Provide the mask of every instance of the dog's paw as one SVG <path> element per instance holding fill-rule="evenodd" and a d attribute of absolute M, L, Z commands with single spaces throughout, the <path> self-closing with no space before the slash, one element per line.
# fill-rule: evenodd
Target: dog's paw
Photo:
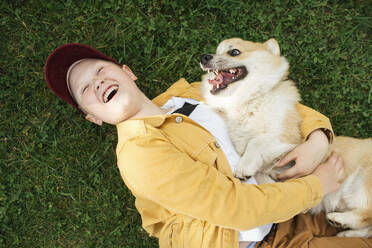
<path fill-rule="evenodd" d="M 353 230 L 348 230 L 346 231 L 338 232 L 336 236 L 339 237 L 356 237 L 355 235 L 355 231 Z"/>
<path fill-rule="evenodd" d="M 342 237 L 366 237 L 366 239 L 369 235 L 368 228 L 363 228 L 365 229 L 349 230 L 344 231 L 337 233 L 337 235 L 335 236 Z"/>
<path fill-rule="evenodd" d="M 331 225 L 345 229 L 353 229 L 355 230 L 360 229 L 365 227 L 365 225 L 362 220 L 359 212 L 355 210 L 351 210 L 353 211 L 339 212 L 332 212 L 327 214 L 326 216 L 328 220 L 328 221 Z"/>
<path fill-rule="evenodd" d="M 339 212 L 331 212 L 326 215 L 327 219 L 329 223 L 330 224 L 335 227 L 345 229 L 349 228 L 353 228 L 354 220 L 350 215 L 349 212 L 343 212 L 345 213 Z"/>
<path fill-rule="evenodd" d="M 278 177 L 280 174 L 280 172 L 279 172 L 274 169 L 273 169 L 269 171 L 268 174 L 271 179 L 275 182 L 281 181 L 278 179 Z"/>
<path fill-rule="evenodd" d="M 258 154 L 252 155 L 245 153 L 241 158 L 237 166 L 234 171 L 234 176 L 241 179 L 246 179 L 250 177 L 255 175 L 262 166 L 262 160 L 261 156 L 257 155 Z"/>
<path fill-rule="evenodd" d="M 253 164 L 245 163 L 243 159 L 242 158 L 239 162 L 238 166 L 236 167 L 234 172 L 234 176 L 240 179 L 244 179 L 245 180 L 255 175 L 257 171 L 256 167 L 254 166 L 249 166 Z"/>
<path fill-rule="evenodd" d="M 346 228 L 343 223 L 343 214 L 341 213 L 335 212 L 331 212 L 326 215 L 328 223 L 333 226 L 339 228 Z"/>
<path fill-rule="evenodd" d="M 246 180 L 250 178 L 250 177 L 254 175 L 252 174 L 248 171 L 247 170 L 244 166 L 240 166 L 238 165 L 235 170 L 234 172 L 234 176 L 237 178 L 241 179 L 242 180 Z"/>

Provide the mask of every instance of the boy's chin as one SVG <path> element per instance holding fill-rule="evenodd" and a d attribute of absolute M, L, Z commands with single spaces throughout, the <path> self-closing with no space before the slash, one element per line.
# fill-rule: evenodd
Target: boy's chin
<path fill-rule="evenodd" d="M 123 110 L 124 108 L 118 104 L 114 105 L 113 105 L 108 108 L 105 109 L 101 112 L 105 112 L 102 114 L 100 112 L 100 119 L 105 123 L 113 125 L 119 124 L 121 122 L 126 120 L 126 118 L 125 114 L 123 114 L 124 111 Z"/>
<path fill-rule="evenodd" d="M 125 119 L 121 120 L 122 119 L 113 119 L 109 118 L 111 119 L 104 119 L 103 122 L 111 125 L 116 125 L 124 121 L 125 121 Z"/>
<path fill-rule="evenodd" d="M 99 108 L 92 109 L 92 115 L 96 117 L 104 123 L 110 124 L 112 125 L 116 125 L 120 123 L 129 119 L 132 115 L 130 110 L 133 109 L 128 104 L 124 104 L 120 102 L 111 102 L 113 103 L 108 103 L 106 106 Z"/>
<path fill-rule="evenodd" d="M 124 118 L 113 118 L 111 117 L 116 115 L 112 113 L 111 114 L 101 115 L 88 114 L 86 117 L 86 119 L 93 123 L 97 124 L 98 125 L 102 125 L 102 123 L 111 124 L 109 125 L 114 125 L 118 124 L 123 121 L 124 121 Z"/>
<path fill-rule="evenodd" d="M 116 125 L 122 122 L 128 120 L 126 119 L 129 119 L 124 116 L 120 116 L 119 118 L 119 116 L 116 118 L 103 118 L 103 122 L 111 125 Z"/>

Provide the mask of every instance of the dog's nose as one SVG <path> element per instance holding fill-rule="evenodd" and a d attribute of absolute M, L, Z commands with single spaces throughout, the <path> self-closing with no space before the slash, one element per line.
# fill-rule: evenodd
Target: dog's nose
<path fill-rule="evenodd" d="M 206 65 L 209 61 L 210 60 L 214 57 L 213 56 L 208 54 L 202 54 L 200 58 L 200 61 L 202 65 Z"/>

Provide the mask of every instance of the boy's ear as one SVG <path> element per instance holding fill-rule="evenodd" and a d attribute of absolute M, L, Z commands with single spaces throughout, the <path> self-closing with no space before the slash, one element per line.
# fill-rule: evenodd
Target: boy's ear
<path fill-rule="evenodd" d="M 122 69 L 131 77 L 131 79 L 135 81 L 136 79 L 137 81 L 137 78 L 130 68 L 126 65 L 122 65 Z"/>
<path fill-rule="evenodd" d="M 272 38 L 270 39 L 264 43 L 263 43 L 265 47 L 275 55 L 280 55 L 280 50 L 279 45 L 277 41 L 274 39 Z"/>
<path fill-rule="evenodd" d="M 98 125 L 102 126 L 102 120 L 98 119 L 92 115 L 91 114 L 87 114 L 85 117 L 87 120 Z"/>

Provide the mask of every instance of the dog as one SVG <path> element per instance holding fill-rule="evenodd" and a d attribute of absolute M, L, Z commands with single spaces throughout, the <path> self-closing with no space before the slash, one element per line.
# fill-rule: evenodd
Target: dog
<path fill-rule="evenodd" d="M 218 46 L 215 54 L 203 54 L 200 58 L 201 68 L 208 72 L 202 76 L 201 90 L 206 103 L 222 116 L 227 125 L 230 136 L 235 147 L 241 158 L 234 175 L 239 178 L 254 176 L 259 183 L 265 183 L 272 182 L 280 172 L 273 167 L 282 157 L 303 141 L 300 130 L 301 118 L 296 108 L 296 104 L 301 100 L 300 95 L 294 82 L 287 79 L 289 67 L 289 63 L 280 53 L 278 42 L 273 38 L 263 43 L 250 42 L 237 38 L 232 38 L 221 42 Z M 335 138 L 328 151 L 336 151 L 344 160 L 345 174 L 339 190 L 323 198 L 322 202 L 310 211 L 314 214 L 325 210 L 329 222 L 334 225 L 348 230 L 336 234 L 345 237 L 372 237 L 372 139 L 360 139 L 339 136 Z"/>

